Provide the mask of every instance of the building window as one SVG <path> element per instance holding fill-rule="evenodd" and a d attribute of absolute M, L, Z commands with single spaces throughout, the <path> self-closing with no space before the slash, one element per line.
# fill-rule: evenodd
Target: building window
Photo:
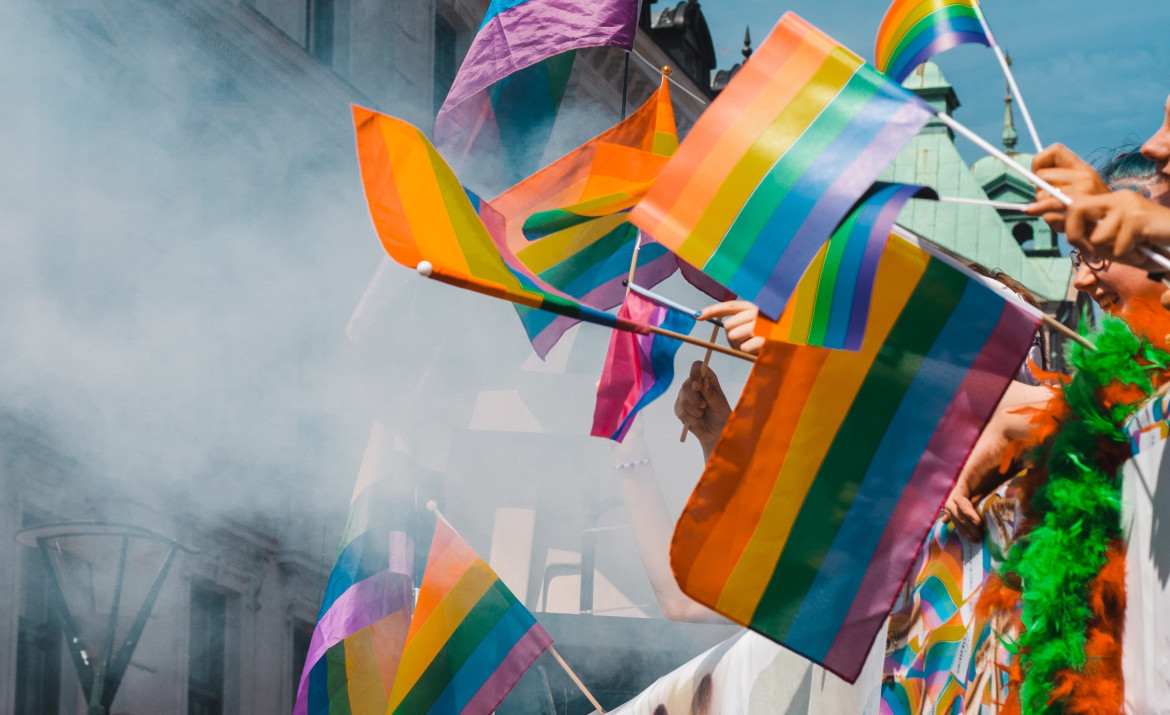
<path fill-rule="evenodd" d="M 222 715 L 224 710 L 224 697 L 227 609 L 227 599 L 225 595 L 197 586 L 192 586 L 191 590 L 188 683 L 188 715 Z"/>
<path fill-rule="evenodd" d="M 38 549 L 22 548 L 24 583 L 24 602 L 19 618 L 17 653 L 15 708 L 15 715 L 55 715 L 59 710 L 62 635 L 58 617 L 49 604 L 53 602 L 52 572 L 43 555 Z"/>
<path fill-rule="evenodd" d="M 292 635 L 292 681 L 294 690 L 293 699 L 295 700 L 310 646 L 313 630 L 311 626 L 299 623 L 293 626 Z"/>
<path fill-rule="evenodd" d="M 453 26 L 441 15 L 435 14 L 435 20 L 433 88 L 434 111 L 437 113 L 453 83 L 457 69 L 456 64 L 456 51 L 457 33 Z"/>
<path fill-rule="evenodd" d="M 309 53 L 322 64 L 328 67 L 332 67 L 334 58 L 334 33 L 336 6 L 336 0 L 306 0 L 306 35 L 305 46 Z"/>

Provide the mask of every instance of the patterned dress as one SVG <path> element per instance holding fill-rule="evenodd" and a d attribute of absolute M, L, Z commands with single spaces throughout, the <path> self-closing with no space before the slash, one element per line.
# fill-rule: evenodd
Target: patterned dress
<path fill-rule="evenodd" d="M 1019 519 L 1014 483 L 1008 482 L 978 505 L 987 527 L 982 541 L 974 544 L 962 536 L 951 523 L 935 522 L 891 614 L 883 676 L 881 713 L 894 715 L 936 713 L 993 715 L 1005 699 L 1007 677 L 1003 668 L 1011 661 L 1008 646 L 1018 636 L 1015 617 L 996 614 L 984 620 L 977 616 L 975 607 L 987 579 L 1001 564 Z"/>

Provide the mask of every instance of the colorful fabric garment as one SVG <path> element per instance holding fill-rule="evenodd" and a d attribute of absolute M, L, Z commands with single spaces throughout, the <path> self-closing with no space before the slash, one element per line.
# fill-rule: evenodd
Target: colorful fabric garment
<path fill-rule="evenodd" d="M 460 165 L 471 150 L 491 150 L 503 145 L 514 158 L 542 151 L 566 85 L 572 64 L 571 51 L 587 47 L 619 47 L 629 51 L 633 48 L 639 6 L 637 0 L 492 0 L 435 121 L 434 135 L 439 146 Z"/>
<path fill-rule="evenodd" d="M 951 525 L 936 519 L 890 616 L 882 692 L 882 715 L 933 715 L 937 713 L 962 713 L 966 715 L 994 715 L 1006 701 L 1007 668 L 1012 656 L 1005 643 L 1014 643 L 1019 634 L 1018 618 L 999 613 L 983 614 L 975 607 L 989 576 L 999 568 L 1019 522 L 1015 481 L 1009 481 L 977 505 L 987 529 L 981 541 L 970 542 Z"/>
<path fill-rule="evenodd" d="M 1170 648 L 1170 539 L 1161 526 L 1170 509 L 1170 486 L 1170 462 L 1167 458 L 1166 450 L 1170 427 L 1167 422 L 1165 398 L 1164 394 L 1148 402 L 1126 427 L 1131 439 L 1133 456 L 1124 464 L 1122 488 L 1122 526 L 1127 542 L 1125 573 L 1126 607 L 1122 656 L 1126 713 L 1160 712 L 1170 701 L 1170 681 L 1166 677 L 1165 658 Z"/>
<path fill-rule="evenodd" d="M 585 305 L 563 294 L 540 287 L 516 259 L 496 246 L 472 204 L 477 199 L 464 190 L 447 164 L 419 130 L 406 122 L 354 105 L 355 128 L 363 182 L 370 213 L 385 250 L 396 262 L 413 269 L 425 261 L 427 276 L 459 287 L 502 298 L 533 308 L 611 327 L 620 325 L 616 317 Z"/>
<path fill-rule="evenodd" d="M 791 306 L 769 338 L 839 349 L 859 350 L 864 336 L 877 266 L 899 212 L 909 198 L 938 198 L 933 189 L 911 185 L 877 183 L 856 205 L 832 234 L 802 278 L 790 300 Z"/>
<path fill-rule="evenodd" d="M 381 478 L 376 464 L 382 428 L 375 426 L 351 501 L 349 519 L 328 582 L 298 688 L 293 715 L 321 715 L 339 713 L 384 712 L 395 678 L 411 618 L 413 601 L 414 544 L 409 534 L 413 529 L 413 495 L 397 491 L 391 479 Z"/>
<path fill-rule="evenodd" d="M 965 43 L 976 43 L 991 47 L 992 40 L 986 26 L 977 0 L 894 0 L 885 15 L 879 28 L 875 44 L 875 66 L 898 83 L 904 81 L 917 66 L 939 53 Z"/>
<path fill-rule="evenodd" d="M 488 715 L 500 704 L 523 674 L 552 643 L 552 639 L 484 561 L 467 545 L 443 518 L 439 517 L 404 651 L 387 713 L 406 715 L 438 714 Z"/>
<path fill-rule="evenodd" d="M 677 523 L 671 550 L 672 569 L 682 590 L 699 602 L 805 656 L 852 682 L 858 676 L 865 652 L 857 644 L 871 642 L 884 622 L 904 579 L 961 466 L 1028 349 L 1040 317 L 1039 312 L 1008 299 L 946 259 L 902 240 L 891 240 L 879 265 L 867 334 L 859 352 L 836 351 L 813 346 L 767 342 L 704 473 Z"/>
<path fill-rule="evenodd" d="M 638 412 L 660 396 L 668 389 L 673 378 L 675 354 L 682 342 L 656 334 L 641 335 L 613 330 L 598 390 L 591 435 L 622 442 Z M 631 291 L 626 297 L 619 312 L 620 317 L 685 334 L 689 333 L 695 323 L 694 317 L 659 305 Z"/>
<path fill-rule="evenodd" d="M 627 221 L 627 212 L 645 193 L 678 143 L 668 84 L 664 78 L 658 90 L 625 120 L 481 206 L 480 213 L 493 238 L 548 290 L 561 292 L 602 311 L 619 306 L 625 293 L 622 281 L 628 276 L 639 231 Z M 517 308 L 535 351 L 543 358 L 575 320 Z M 638 284 L 649 288 L 668 277 L 677 268 L 672 255 L 660 244 L 643 240 L 635 273 Z"/>
<path fill-rule="evenodd" d="M 644 199 L 631 211 L 630 220 L 687 261 L 744 299 L 754 302 L 766 317 L 777 319 L 803 273 L 834 229 L 892 159 L 933 115 L 929 106 L 795 14 L 787 12 L 770 35 L 703 114 Z"/>

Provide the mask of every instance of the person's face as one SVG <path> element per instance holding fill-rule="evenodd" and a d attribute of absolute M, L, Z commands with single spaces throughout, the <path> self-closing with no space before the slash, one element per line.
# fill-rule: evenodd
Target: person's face
<path fill-rule="evenodd" d="M 1162 282 L 1151 279 L 1147 271 L 1130 265 L 1113 261 L 1101 261 L 1099 268 L 1090 268 L 1089 263 L 1082 260 L 1074 275 L 1073 286 L 1078 290 L 1086 293 L 1106 312 L 1121 313 L 1127 303 L 1135 298 L 1144 298 L 1157 303 L 1166 287 Z"/>
<path fill-rule="evenodd" d="M 1164 110 L 1165 114 L 1163 124 L 1141 147 L 1141 153 L 1156 163 L 1158 172 L 1164 176 L 1170 177 L 1170 98 L 1168 98 Z"/>

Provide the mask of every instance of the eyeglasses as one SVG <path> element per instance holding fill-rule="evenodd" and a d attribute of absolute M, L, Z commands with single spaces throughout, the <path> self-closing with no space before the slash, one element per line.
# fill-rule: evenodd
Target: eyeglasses
<path fill-rule="evenodd" d="M 1074 270 L 1079 269 L 1082 264 L 1086 265 L 1089 269 L 1094 271 L 1102 269 L 1108 264 L 1108 260 L 1091 254 L 1087 256 L 1083 254 L 1077 249 L 1071 249 L 1069 256 Z"/>

